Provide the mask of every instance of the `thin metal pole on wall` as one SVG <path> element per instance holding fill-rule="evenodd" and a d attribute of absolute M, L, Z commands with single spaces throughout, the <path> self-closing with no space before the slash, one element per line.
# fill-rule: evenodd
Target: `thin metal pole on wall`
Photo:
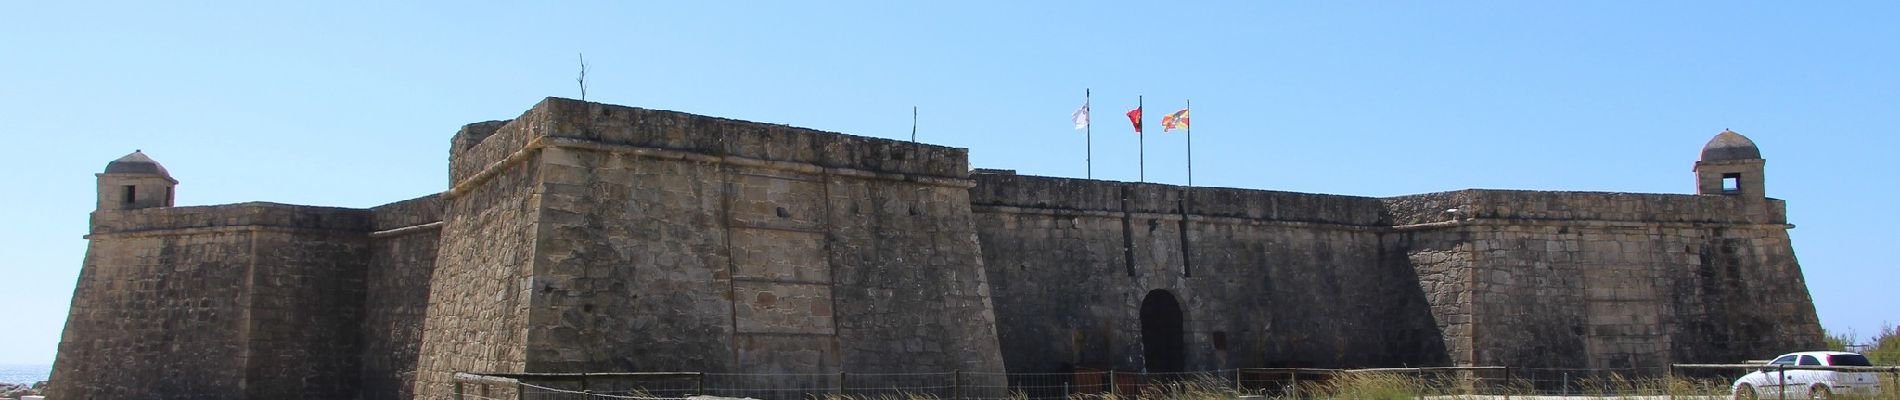
<path fill-rule="evenodd" d="M 1185 132 L 1186 136 L 1187 150 L 1187 186 L 1193 187 L 1192 154 L 1192 147 L 1191 122 L 1187 127 Z M 1191 115 L 1191 100 L 1187 100 L 1187 109 Z"/>
<path fill-rule="evenodd" d="M 1138 105 L 1135 125 L 1138 138 L 1138 160 L 1139 182 L 1145 183 L 1145 135 L 1142 128 L 1141 123 L 1145 118 L 1142 96 L 1138 96 Z"/>

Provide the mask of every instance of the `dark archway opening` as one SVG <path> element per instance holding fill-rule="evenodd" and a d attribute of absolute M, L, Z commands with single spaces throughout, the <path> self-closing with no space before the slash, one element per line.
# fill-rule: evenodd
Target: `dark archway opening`
<path fill-rule="evenodd" d="M 1149 372 L 1162 373 L 1183 372 L 1185 368 L 1184 320 L 1181 307 L 1174 295 L 1167 291 L 1157 289 L 1148 293 L 1142 302 L 1140 314 L 1145 369 Z"/>

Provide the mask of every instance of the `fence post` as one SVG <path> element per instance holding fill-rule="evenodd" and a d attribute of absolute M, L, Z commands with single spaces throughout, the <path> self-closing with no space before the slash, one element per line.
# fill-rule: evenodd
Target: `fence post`
<path fill-rule="evenodd" d="M 1240 368 L 1236 368 L 1236 371 L 1234 377 L 1234 389 L 1238 391 L 1243 389 L 1243 386 L 1241 382 L 1241 377 L 1242 373 Z"/>
<path fill-rule="evenodd" d="M 1295 399 L 1299 399 L 1299 370 L 1296 368 L 1289 371 L 1290 390 L 1291 396 Z"/>
<path fill-rule="evenodd" d="M 1115 371 L 1112 369 L 1107 372 L 1108 395 L 1114 396 L 1118 394 L 1118 383 L 1116 379 Z"/>
<path fill-rule="evenodd" d="M 1893 377 L 1894 385 L 1890 387 L 1887 392 L 1890 398 L 1900 399 L 1900 368 L 1894 368 L 1889 371 Z"/>
<path fill-rule="evenodd" d="M 480 387 L 480 394 L 479 396 L 485 399 L 491 398 L 490 385 L 486 383 L 482 383 Z M 519 390 L 516 391 L 519 392 Z"/>
<path fill-rule="evenodd" d="M 1415 369 L 1417 376 L 1418 387 L 1419 389 L 1417 396 L 1418 400 L 1424 400 L 1426 389 L 1428 386 L 1425 382 L 1423 368 L 1418 369 Z"/>
<path fill-rule="evenodd" d="M 695 395 L 705 395 L 705 374 L 702 372 L 696 374 L 695 387 Z"/>
<path fill-rule="evenodd" d="M 1675 375 L 1674 364 L 1670 364 L 1666 367 L 1666 371 L 1664 379 L 1664 387 L 1663 389 L 1668 397 L 1668 400 L 1676 400 L 1673 384 L 1675 381 Z"/>
<path fill-rule="evenodd" d="M 837 392 L 839 396 L 843 396 L 847 393 L 846 390 L 847 385 L 846 384 L 847 373 L 841 370 L 838 374 L 838 387 Z"/>
<path fill-rule="evenodd" d="M 1513 375 L 1510 367 L 1508 366 L 1503 367 L 1504 377 L 1503 384 L 1504 400 L 1510 400 L 1512 391 L 1514 390 Z"/>
<path fill-rule="evenodd" d="M 953 370 L 952 381 L 952 400 L 961 400 L 961 370 Z"/>
<path fill-rule="evenodd" d="M 1778 399 L 1782 400 L 1786 400 L 1786 392 L 1785 388 L 1787 384 L 1785 380 L 1785 365 L 1777 365 L 1777 375 Z"/>
<path fill-rule="evenodd" d="M 464 383 L 458 380 L 458 381 L 454 383 L 453 391 L 453 395 L 455 400 L 465 400 L 465 392 Z"/>

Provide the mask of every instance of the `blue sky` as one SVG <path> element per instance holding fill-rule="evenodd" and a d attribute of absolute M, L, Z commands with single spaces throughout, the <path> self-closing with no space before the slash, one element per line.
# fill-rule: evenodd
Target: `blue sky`
<path fill-rule="evenodd" d="M 912 106 L 918 107 L 919 140 L 970 149 L 973 165 L 1053 176 L 1084 176 L 1084 138 L 1067 120 L 1088 87 L 1095 94 L 1094 177 L 1136 180 L 1136 139 L 1118 115 L 1145 95 L 1152 126 L 1187 99 L 1194 100 L 1196 185 L 1377 196 L 1482 188 L 1690 193 L 1699 147 L 1724 128 L 1747 134 L 1763 148 L 1769 196 L 1788 200 L 1791 234 L 1823 323 L 1829 330 L 1867 333 L 1900 320 L 1892 293 L 1900 274 L 1877 250 L 1892 242 L 1895 126 L 1900 126 L 1900 2 L 1365 2 L 884 2 L 681 4 L 602 2 L 511 4 L 324 2 L 320 4 L 9 2 L 0 17 L 0 164 L 12 180 L 0 202 L 0 262 L 8 327 L 0 332 L 0 363 L 51 363 L 81 261 L 96 172 L 108 161 L 141 148 L 177 176 L 180 205 L 257 201 L 367 207 L 443 190 L 449 137 L 463 123 L 514 117 L 545 96 L 578 97 L 576 54 L 587 54 L 590 100 L 890 138 L 909 137 Z M 1181 135 L 1151 133 L 1147 141 L 1148 181 L 1186 182 Z"/>

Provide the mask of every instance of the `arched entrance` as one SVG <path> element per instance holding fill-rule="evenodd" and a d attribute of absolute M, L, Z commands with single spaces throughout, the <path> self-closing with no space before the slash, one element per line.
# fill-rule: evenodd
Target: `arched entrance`
<path fill-rule="evenodd" d="M 1174 295 L 1166 290 L 1157 289 L 1148 293 L 1142 302 L 1140 314 L 1143 350 L 1144 354 L 1144 366 L 1148 372 L 1183 372 L 1185 368 L 1184 320 L 1181 307 Z"/>

